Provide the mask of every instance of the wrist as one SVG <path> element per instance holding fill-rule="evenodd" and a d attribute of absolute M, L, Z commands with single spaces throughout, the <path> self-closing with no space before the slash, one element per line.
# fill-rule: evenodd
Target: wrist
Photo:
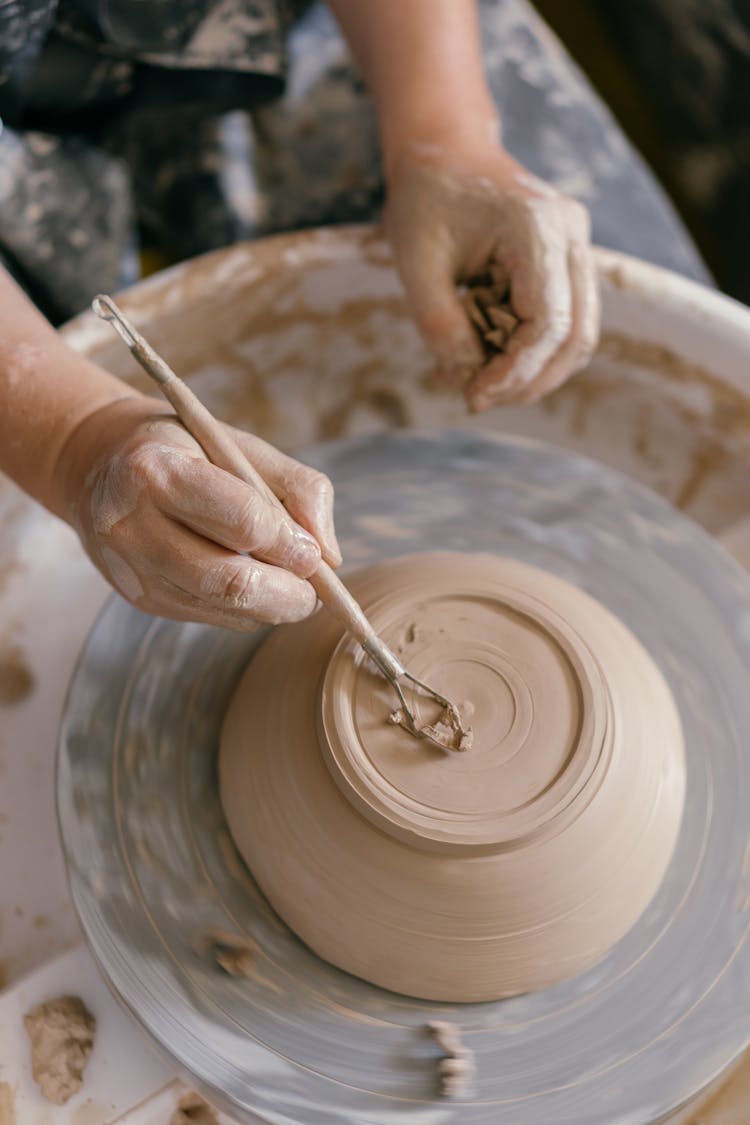
<path fill-rule="evenodd" d="M 66 347 L 55 333 L 49 331 L 14 339 L 7 333 L 0 343 L 0 469 L 38 502 L 56 514 L 61 514 L 57 500 L 57 464 L 59 452 L 81 419 L 106 402 L 136 392 L 108 373 Z"/>
<path fill-rule="evenodd" d="M 80 500 L 87 493 L 89 480 L 107 453 L 123 444 L 139 423 L 160 413 L 169 413 L 168 405 L 121 384 L 118 395 L 113 387 L 113 393 L 90 404 L 73 418 L 59 441 L 52 467 L 49 492 L 45 505 L 56 515 L 76 528 L 79 522 L 77 513 Z"/>
<path fill-rule="evenodd" d="M 416 160 L 425 164 L 443 164 L 460 163 L 463 153 L 496 151 L 500 149 L 500 117 L 494 104 L 489 97 L 483 104 L 480 99 L 468 106 L 464 102 L 459 115 L 452 106 L 450 113 L 442 112 L 439 105 L 424 105 L 411 107 L 410 111 L 400 113 L 389 120 L 384 118 L 381 123 L 381 142 L 387 183 L 391 182 L 402 162 Z"/>

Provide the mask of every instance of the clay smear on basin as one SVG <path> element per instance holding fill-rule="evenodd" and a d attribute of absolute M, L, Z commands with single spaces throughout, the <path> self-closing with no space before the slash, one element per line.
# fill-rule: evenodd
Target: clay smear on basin
<path fill-rule="evenodd" d="M 639 642 L 604 607 L 557 577 L 511 560 L 471 554 L 438 553 L 413 556 L 359 572 L 348 582 L 378 631 L 416 674 L 471 705 L 475 744 L 464 754 L 448 754 L 389 724 L 390 688 L 326 613 L 272 633 L 244 673 L 224 723 L 220 763 L 221 796 L 236 844 L 273 907 L 320 957 L 393 991 L 445 1001 L 485 1000 L 544 987 L 579 972 L 599 959 L 633 925 L 659 886 L 674 847 L 682 811 L 685 778 L 680 724 L 667 684 Z"/>

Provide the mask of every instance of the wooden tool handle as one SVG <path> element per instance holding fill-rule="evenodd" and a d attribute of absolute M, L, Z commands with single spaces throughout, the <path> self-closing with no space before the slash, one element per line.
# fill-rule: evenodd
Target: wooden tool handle
<path fill-rule="evenodd" d="M 288 516 L 286 509 L 244 454 L 234 439 L 128 320 L 110 297 L 100 294 L 91 303 L 96 314 L 111 323 L 141 365 L 158 384 L 187 430 L 199 443 L 211 462 L 252 486 L 269 503 Z M 362 646 L 387 677 L 395 681 L 405 670 L 396 657 L 377 635 L 354 598 L 329 566 L 322 560 L 319 567 L 309 579 L 320 599 Z"/>

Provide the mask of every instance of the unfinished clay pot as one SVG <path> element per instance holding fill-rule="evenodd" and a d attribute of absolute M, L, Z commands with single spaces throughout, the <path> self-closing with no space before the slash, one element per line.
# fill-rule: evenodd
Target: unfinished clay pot
<path fill-rule="evenodd" d="M 665 680 L 640 643 L 608 610 L 562 579 L 517 561 L 483 555 L 443 552 L 402 558 L 352 575 L 347 582 L 375 626 L 410 671 L 457 702 L 473 727 L 473 746 L 463 753 L 444 752 L 387 721 L 396 701 L 391 688 L 325 610 L 302 624 L 274 629 L 251 661 L 237 689 L 224 724 L 220 762 L 221 797 L 235 842 L 264 893 L 287 924 L 324 960 L 385 988 L 426 999 L 461 1002 L 490 1000 L 553 985 L 594 965 L 637 920 L 659 887 L 677 840 L 686 781 L 679 719 Z"/>

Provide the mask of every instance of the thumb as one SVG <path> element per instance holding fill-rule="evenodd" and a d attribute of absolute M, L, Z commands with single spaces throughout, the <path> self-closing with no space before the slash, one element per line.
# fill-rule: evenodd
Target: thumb
<path fill-rule="evenodd" d="M 457 290 L 450 255 L 437 243 L 420 239 L 415 241 L 400 255 L 399 269 L 406 291 L 410 309 L 426 345 L 434 358 L 439 372 L 447 381 L 462 387 L 482 365 L 484 356 L 480 339 L 463 306 Z"/>

